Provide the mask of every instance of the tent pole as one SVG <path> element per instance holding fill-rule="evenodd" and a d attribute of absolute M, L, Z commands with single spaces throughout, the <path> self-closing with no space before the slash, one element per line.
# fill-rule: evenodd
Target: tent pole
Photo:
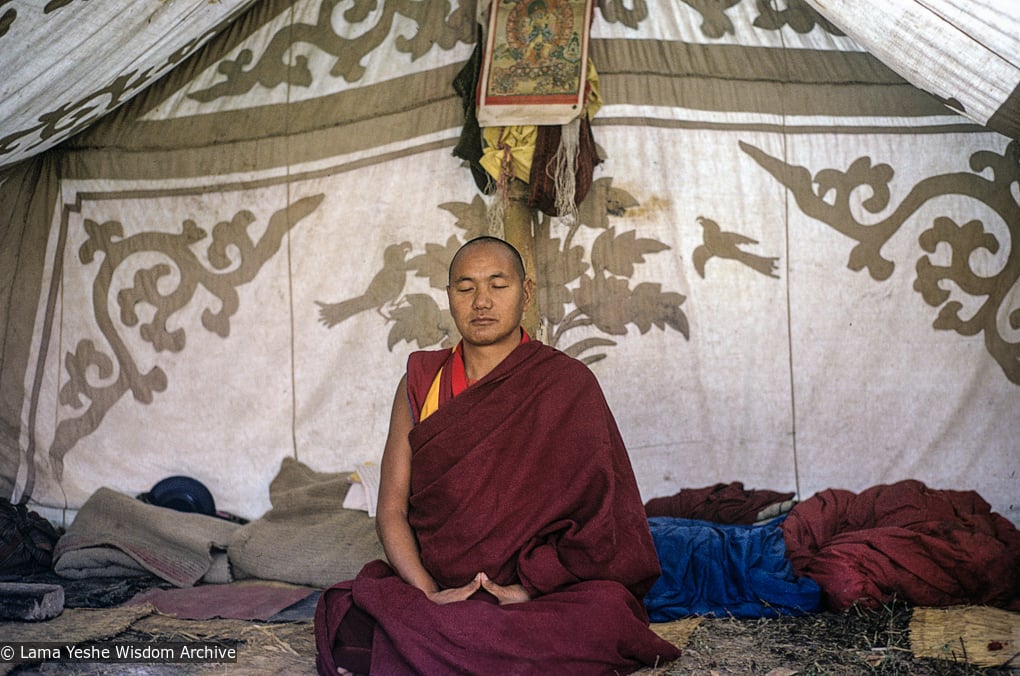
<path fill-rule="evenodd" d="M 504 238 L 519 251 L 524 262 L 526 272 L 535 280 L 536 288 L 540 281 L 535 278 L 536 268 L 533 226 L 536 222 L 536 210 L 528 206 L 530 191 L 528 184 L 515 177 L 510 180 L 508 188 L 508 202 L 503 220 Z M 539 335 L 539 316 L 538 297 L 536 293 L 524 316 L 522 323 L 529 335 L 541 339 Z"/>

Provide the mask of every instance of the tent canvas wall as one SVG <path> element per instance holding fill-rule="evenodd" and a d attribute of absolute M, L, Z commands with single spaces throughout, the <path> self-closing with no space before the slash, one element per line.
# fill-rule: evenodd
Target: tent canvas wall
<path fill-rule="evenodd" d="M 139 494 L 167 475 L 188 474 L 207 484 L 221 509 L 252 518 L 268 509 L 268 484 L 285 456 L 324 471 L 346 470 L 380 456 L 394 387 L 410 350 L 451 345 L 456 339 L 444 299 L 446 264 L 460 242 L 488 230 L 486 196 L 453 151 L 464 127 L 464 107 L 452 84 L 478 41 L 475 5 L 418 1 L 263 0 L 252 3 L 162 3 L 149 16 L 82 3 L 0 5 L 0 50 L 7 95 L 31 86 L 0 123 L 0 308 L 3 315 L 0 417 L 0 481 L 6 494 L 65 524 L 97 487 Z M 811 495 L 830 486 L 854 490 L 911 477 L 938 488 L 976 490 L 999 512 L 1020 523 L 1020 290 L 1018 142 L 1009 117 L 987 102 L 977 118 L 960 115 L 960 97 L 934 96 L 913 85 L 862 47 L 876 27 L 861 24 L 860 42 L 801 2 L 604 2 L 595 13 L 591 50 L 605 102 L 592 124 L 603 161 L 576 221 L 538 215 L 535 242 L 544 340 L 590 363 L 615 411 L 645 499 L 720 481 Z M 993 76 L 1001 100 L 1016 100 L 1006 66 Z M 73 58 L 60 58 L 60 42 L 56 27 L 77 39 Z M 131 40 L 140 28 L 155 24 L 165 39 Z"/>

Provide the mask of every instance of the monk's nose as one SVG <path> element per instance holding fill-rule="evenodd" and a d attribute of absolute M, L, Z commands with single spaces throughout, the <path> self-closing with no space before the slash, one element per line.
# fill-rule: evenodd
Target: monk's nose
<path fill-rule="evenodd" d="M 473 306 L 476 310 L 483 309 L 487 309 L 491 307 L 491 298 L 488 293 L 480 292 L 474 298 Z"/>

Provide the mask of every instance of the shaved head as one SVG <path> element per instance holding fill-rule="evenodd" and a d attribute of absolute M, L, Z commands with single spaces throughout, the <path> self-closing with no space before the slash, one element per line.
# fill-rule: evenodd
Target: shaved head
<path fill-rule="evenodd" d="M 450 270 L 451 276 L 454 267 L 458 259 L 465 251 L 475 247 L 487 245 L 493 245 L 501 247 L 509 253 L 513 266 L 521 281 L 525 280 L 526 274 L 522 257 L 515 247 L 504 240 L 493 236 L 484 235 L 474 238 L 463 245 L 456 253 L 451 261 Z"/>

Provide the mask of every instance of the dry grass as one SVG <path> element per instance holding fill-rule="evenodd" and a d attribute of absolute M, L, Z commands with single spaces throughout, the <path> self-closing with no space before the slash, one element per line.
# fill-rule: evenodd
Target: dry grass
<path fill-rule="evenodd" d="M 225 674 L 311 676 L 316 675 L 314 639 L 311 622 L 264 623 L 235 620 L 212 620 L 196 621 L 182 620 L 157 614 L 152 614 L 133 623 L 130 628 L 107 640 L 119 643 L 137 643 L 157 645 L 186 642 L 193 643 L 215 643 L 223 647 L 236 648 L 237 660 L 233 662 L 194 664 L 173 664 L 47 663 L 21 666 L 9 673 L 16 675 L 65 675 L 94 676 L 110 674 L 121 676 L 167 676 L 171 675 L 208 676 Z"/>
<path fill-rule="evenodd" d="M 656 627 L 665 637 L 684 648 L 683 657 L 671 664 L 638 672 L 643 676 L 724 676 L 738 674 L 781 676 L 831 674 L 859 674 L 933 676 L 1020 675 L 1020 657 L 1014 655 L 1010 667 L 981 668 L 969 662 L 965 651 L 950 647 L 941 658 L 916 656 L 911 645 L 910 625 L 914 610 L 905 603 L 892 603 L 878 610 L 853 609 L 842 614 L 826 613 L 769 619 L 691 618 Z M 0 664 L 0 674 L 34 675 L 53 674 L 156 676 L 175 674 L 284 674 L 298 676 L 315 674 L 313 629 L 311 621 L 272 623 L 231 620 L 187 621 L 161 615 L 146 607 L 68 610 L 62 618 L 35 625 L 23 623 L 0 624 L 0 636 L 6 640 L 53 640 L 58 637 L 38 634 L 44 627 L 59 633 L 63 640 L 100 640 L 120 642 L 167 643 L 183 641 L 210 641 L 237 648 L 237 663 L 194 665 L 110 664 L 41 664 L 16 666 Z M 31 639 L 15 634 L 31 630 Z M 116 600 L 108 595 L 103 601 Z M 1003 662 L 1011 656 L 1004 653 Z"/>
<path fill-rule="evenodd" d="M 1020 675 L 1020 658 L 1014 657 L 1010 667 L 983 668 L 968 663 L 964 654 L 949 652 L 941 659 L 915 656 L 911 647 L 910 634 L 911 607 L 903 603 L 891 603 L 877 610 L 853 608 L 845 613 L 819 613 L 798 617 L 783 617 L 772 619 L 705 618 L 692 634 L 681 658 L 672 664 L 664 673 L 670 676 L 721 676 L 729 674 L 764 674 L 774 676 L 833 674 L 862 674 L 928 676 L 952 676 L 1004 674 Z"/>

